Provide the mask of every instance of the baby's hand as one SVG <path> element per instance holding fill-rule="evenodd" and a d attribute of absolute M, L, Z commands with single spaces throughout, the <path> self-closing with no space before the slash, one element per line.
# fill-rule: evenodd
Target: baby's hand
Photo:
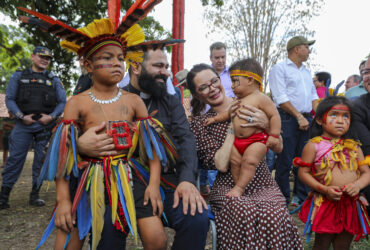
<path fill-rule="evenodd" d="M 56 214 L 55 217 L 55 226 L 65 232 L 68 233 L 73 229 L 73 224 L 75 224 L 75 220 L 72 217 L 71 208 L 72 210 L 72 205 L 70 201 L 66 200 L 58 203 Z"/>
<path fill-rule="evenodd" d="M 328 186 L 326 190 L 325 195 L 331 200 L 339 201 L 341 197 L 341 196 L 343 193 L 340 188 L 341 187 L 335 186 Z"/>
<path fill-rule="evenodd" d="M 266 146 L 269 148 L 275 148 L 278 144 L 279 146 L 280 141 L 279 139 L 272 136 L 269 136 L 268 141 L 267 139 Z"/>
<path fill-rule="evenodd" d="M 207 118 L 206 122 L 205 120 L 204 126 L 207 126 L 216 122 L 215 118 L 211 117 L 212 118 Z"/>
<path fill-rule="evenodd" d="M 357 183 L 353 182 L 354 183 L 350 183 L 346 185 L 345 185 L 341 188 L 343 192 L 347 193 L 348 195 L 352 197 L 357 195 L 359 193 L 360 189 Z"/>
<path fill-rule="evenodd" d="M 145 191 L 144 198 L 144 205 L 147 205 L 149 200 L 150 200 L 151 204 L 153 208 L 153 215 L 161 217 L 161 216 L 163 212 L 163 205 L 160 192 L 159 186 L 149 184 Z"/>

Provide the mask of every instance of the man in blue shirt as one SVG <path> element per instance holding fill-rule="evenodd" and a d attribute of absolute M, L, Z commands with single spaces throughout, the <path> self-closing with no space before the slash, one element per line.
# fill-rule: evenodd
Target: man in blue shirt
<path fill-rule="evenodd" d="M 346 97 L 351 100 L 355 100 L 356 99 L 362 95 L 366 94 L 367 92 L 364 86 L 363 81 L 361 81 L 358 85 L 351 88 L 347 90 L 346 89 L 345 96 Z M 363 78 L 362 71 L 364 69 L 366 61 L 362 61 L 359 66 L 359 70 L 361 75 L 361 79 Z"/>
<path fill-rule="evenodd" d="M 52 58 L 51 51 L 47 48 L 41 46 L 37 46 L 31 55 L 32 67 L 23 71 L 17 71 L 11 77 L 6 92 L 6 104 L 9 111 L 15 116 L 16 120 L 15 126 L 10 136 L 11 140 L 9 146 L 10 154 L 5 167 L 2 173 L 2 183 L 0 195 L 0 209 L 9 208 L 9 195 L 12 188 L 21 174 L 31 142 L 34 141 L 34 159 L 32 169 L 32 188 L 29 201 L 30 205 L 39 206 L 45 205 L 45 202 L 39 198 L 39 189 L 37 186 L 37 180 L 44 155 L 44 149 L 51 135 L 51 131 L 58 116 L 62 114 L 66 103 L 66 96 L 65 91 L 61 84 L 59 79 L 51 72 L 46 71 Z"/>

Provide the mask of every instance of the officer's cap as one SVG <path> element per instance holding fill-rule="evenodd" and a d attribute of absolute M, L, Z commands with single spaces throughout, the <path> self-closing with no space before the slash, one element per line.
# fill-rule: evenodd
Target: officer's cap
<path fill-rule="evenodd" d="M 33 50 L 33 54 L 36 54 L 37 52 L 38 55 L 45 56 L 52 58 L 52 55 L 51 50 L 45 47 L 41 46 L 38 46 Z"/>

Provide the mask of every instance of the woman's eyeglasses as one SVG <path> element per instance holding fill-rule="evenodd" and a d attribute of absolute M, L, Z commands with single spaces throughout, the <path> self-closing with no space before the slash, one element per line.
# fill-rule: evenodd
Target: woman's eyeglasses
<path fill-rule="evenodd" d="M 198 89 L 199 92 L 203 94 L 208 94 L 210 90 L 210 87 L 213 86 L 215 88 L 220 86 L 220 77 L 215 77 L 210 80 L 210 83 L 206 83 L 201 85 Z"/>

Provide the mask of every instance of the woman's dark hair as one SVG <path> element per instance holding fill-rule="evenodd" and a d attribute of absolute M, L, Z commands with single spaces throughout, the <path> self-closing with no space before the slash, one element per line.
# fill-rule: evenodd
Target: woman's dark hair
<path fill-rule="evenodd" d="M 199 116 L 204 109 L 206 105 L 206 104 L 195 97 L 196 95 L 196 87 L 194 81 L 195 76 L 200 72 L 206 70 L 210 70 L 213 72 L 218 76 L 216 70 L 212 67 L 206 64 L 196 64 L 192 68 L 187 75 L 186 82 L 189 89 L 193 97 L 191 101 L 192 113 L 193 116 Z"/>
<path fill-rule="evenodd" d="M 353 117 L 353 107 L 350 101 L 346 98 L 342 96 L 330 96 L 323 99 L 318 106 L 316 111 L 315 118 L 311 124 L 309 132 L 311 138 L 318 136 L 320 136 L 323 134 L 323 130 L 322 126 L 317 123 L 316 119 L 324 120 L 323 119 L 323 115 L 324 117 L 325 112 L 334 106 L 340 104 L 346 105 L 349 108 L 350 112 L 351 120 Z M 352 125 L 352 123 L 351 122 L 348 130 L 346 134 L 342 136 L 344 138 L 358 140 L 357 134 L 356 133 Z"/>

